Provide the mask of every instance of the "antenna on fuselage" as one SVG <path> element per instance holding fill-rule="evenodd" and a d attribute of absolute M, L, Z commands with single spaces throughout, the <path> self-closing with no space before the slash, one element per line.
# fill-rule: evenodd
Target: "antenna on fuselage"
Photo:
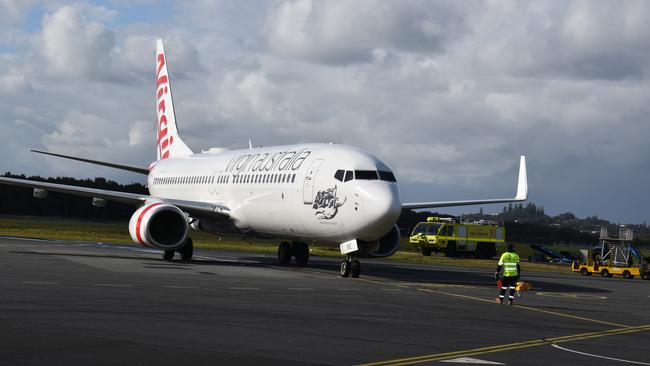
<path fill-rule="evenodd" d="M 253 149 L 251 139 L 248 140 L 249 144 L 249 149 L 252 150 Z"/>

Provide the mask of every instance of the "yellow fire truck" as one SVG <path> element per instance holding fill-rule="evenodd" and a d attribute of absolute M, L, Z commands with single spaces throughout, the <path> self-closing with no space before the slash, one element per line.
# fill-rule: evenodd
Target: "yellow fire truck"
<path fill-rule="evenodd" d="M 443 252 L 448 257 L 459 257 L 459 256 L 488 259 L 496 256 L 497 250 L 503 247 L 505 240 L 505 229 L 502 224 L 480 220 L 475 222 L 460 222 L 453 218 L 428 217 L 426 222 L 421 222 L 416 225 L 408 241 L 426 256 L 430 256 L 432 252 Z"/>

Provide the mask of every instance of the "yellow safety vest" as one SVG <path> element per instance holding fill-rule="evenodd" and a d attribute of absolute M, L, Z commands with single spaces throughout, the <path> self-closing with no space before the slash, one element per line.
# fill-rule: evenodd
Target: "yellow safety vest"
<path fill-rule="evenodd" d="M 498 263 L 499 266 L 503 266 L 503 277 L 511 277 L 518 275 L 517 263 L 518 264 L 520 260 L 518 254 L 510 252 L 506 252 L 502 254 Z"/>

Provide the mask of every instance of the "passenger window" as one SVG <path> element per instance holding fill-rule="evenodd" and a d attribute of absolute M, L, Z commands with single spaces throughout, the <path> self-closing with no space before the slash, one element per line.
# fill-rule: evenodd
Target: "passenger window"
<path fill-rule="evenodd" d="M 340 181 L 343 181 L 344 173 L 344 171 L 342 170 L 337 170 L 334 176 L 334 178 Z"/>
<path fill-rule="evenodd" d="M 355 179 L 354 178 L 354 172 L 352 171 L 345 171 L 344 183 L 345 182 Z"/>
<path fill-rule="evenodd" d="M 378 176 L 377 171 L 371 170 L 356 170 L 355 172 L 355 176 L 357 180 L 377 180 Z"/>

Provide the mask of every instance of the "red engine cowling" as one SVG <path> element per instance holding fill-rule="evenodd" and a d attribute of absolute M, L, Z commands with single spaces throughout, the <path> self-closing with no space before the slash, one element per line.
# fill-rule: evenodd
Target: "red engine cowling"
<path fill-rule="evenodd" d="M 178 249 L 184 244 L 187 238 L 189 226 L 185 214 L 176 206 L 161 202 L 148 203 L 138 209 L 133 215 L 130 220 L 129 227 L 131 238 L 142 246 L 147 247 L 163 249 Z"/>

